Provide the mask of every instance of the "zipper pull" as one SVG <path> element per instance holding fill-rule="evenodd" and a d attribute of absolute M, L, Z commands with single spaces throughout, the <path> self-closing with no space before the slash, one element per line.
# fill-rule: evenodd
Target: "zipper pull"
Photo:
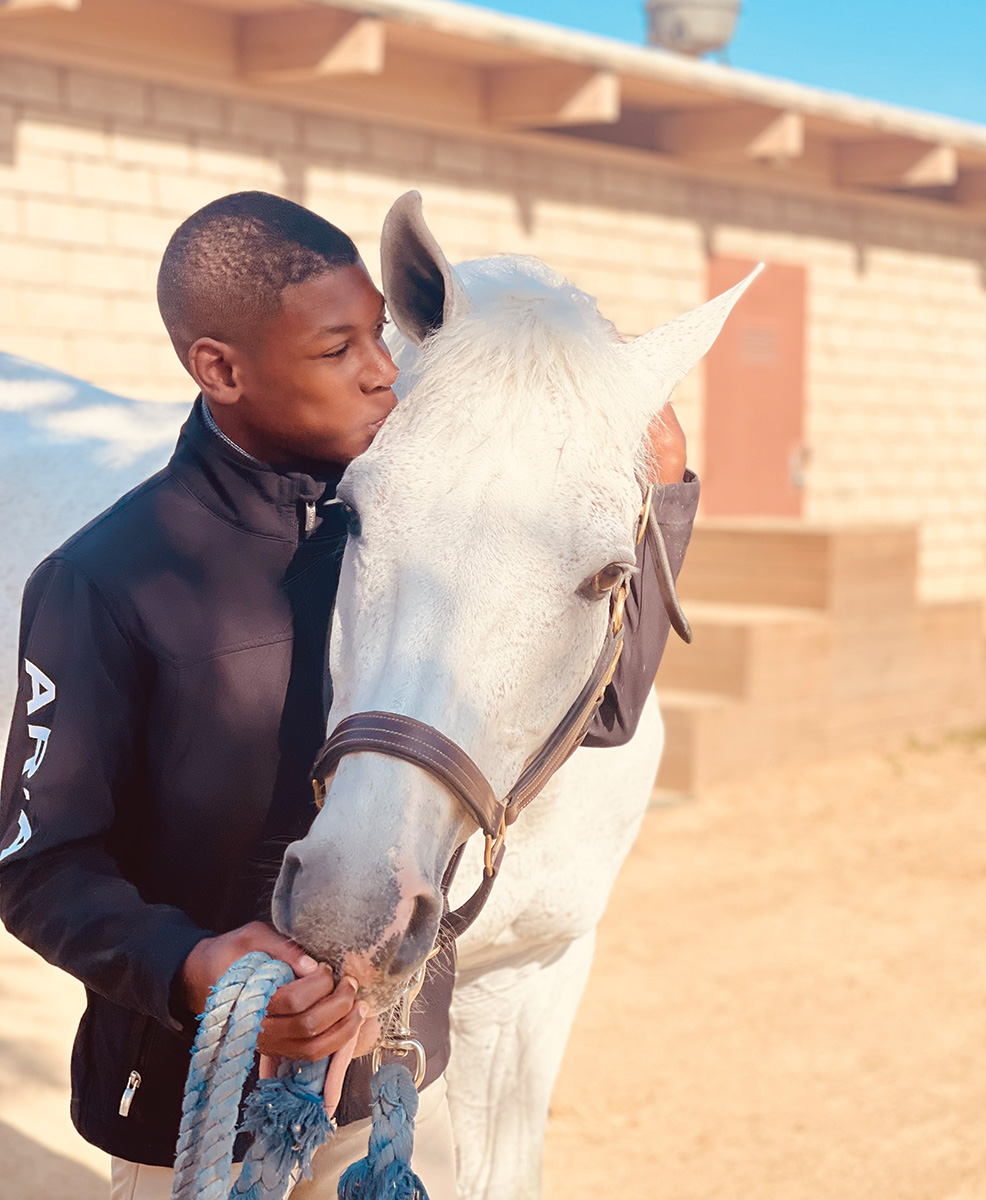
<path fill-rule="evenodd" d="M 305 501 L 305 511 L 304 532 L 306 537 L 311 535 L 314 532 L 316 524 L 316 506 L 314 501 Z"/>
<path fill-rule="evenodd" d="M 141 1075 L 136 1071 L 131 1071 L 128 1080 L 127 1085 L 122 1095 L 119 1106 L 118 1112 L 121 1117 L 127 1117 L 137 1090 L 141 1084 Z"/>

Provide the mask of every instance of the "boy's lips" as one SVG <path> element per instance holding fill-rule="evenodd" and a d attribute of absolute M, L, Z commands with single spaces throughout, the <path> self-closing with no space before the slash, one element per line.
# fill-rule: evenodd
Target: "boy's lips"
<path fill-rule="evenodd" d="M 396 396 L 389 390 L 389 405 L 384 413 L 377 419 L 369 423 L 369 429 L 375 433 L 380 429 L 397 404 Z"/>

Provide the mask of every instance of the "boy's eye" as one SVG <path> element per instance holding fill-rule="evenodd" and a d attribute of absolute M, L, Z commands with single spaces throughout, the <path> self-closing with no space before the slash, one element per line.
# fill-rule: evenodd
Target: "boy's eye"
<path fill-rule="evenodd" d="M 343 356 L 349 348 L 348 343 L 339 349 L 334 351 L 326 352 L 322 357 L 335 358 Z"/>

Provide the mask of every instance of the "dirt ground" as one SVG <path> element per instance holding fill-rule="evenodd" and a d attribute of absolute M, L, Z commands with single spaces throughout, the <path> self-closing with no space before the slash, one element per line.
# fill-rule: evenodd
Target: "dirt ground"
<path fill-rule="evenodd" d="M 983 1200 L 986 1189 L 986 739 L 954 739 L 932 747 L 857 756 L 804 769 L 770 773 L 741 786 L 722 787 L 693 803 L 651 813 L 624 869 L 602 926 L 594 969 L 556 1092 L 548 1146 L 546 1200 L 604 1196 L 666 1200 Z"/>
<path fill-rule="evenodd" d="M 615 1196 L 645 1200 L 986 1200 L 986 739 L 969 737 L 888 753 L 862 754 L 804 769 L 773 772 L 649 814 L 601 928 L 596 961 L 556 1093 L 547 1149 L 546 1200 Z M 73 1134 L 67 1114 L 67 1054 L 81 998 L 78 987 L 0 933 L 0 1197 L 9 1200 L 104 1200 L 107 1161 Z"/>

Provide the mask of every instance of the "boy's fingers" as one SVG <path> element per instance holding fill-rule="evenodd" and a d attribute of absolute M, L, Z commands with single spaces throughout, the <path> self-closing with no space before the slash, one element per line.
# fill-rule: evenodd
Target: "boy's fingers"
<path fill-rule="evenodd" d="M 670 401 L 669 400 L 652 420 L 649 426 L 648 435 L 651 451 L 656 460 L 657 476 L 652 482 L 663 484 L 679 482 L 684 478 L 687 454 L 686 437 Z"/>
<path fill-rule="evenodd" d="M 281 1060 L 280 1056 L 261 1054 L 259 1066 L 259 1078 L 262 1079 L 274 1078 L 279 1068 Z"/>
<path fill-rule="evenodd" d="M 308 976 L 318 969 L 319 964 L 294 942 L 279 933 L 269 925 L 257 921 L 243 927 L 235 933 L 242 946 L 241 954 L 251 950 L 262 951 L 279 960 L 288 963 L 299 977 Z"/>
<path fill-rule="evenodd" d="M 293 1059 L 308 1061 L 315 1061 L 335 1053 L 357 1034 L 366 1014 L 362 1005 L 353 1008 L 343 1020 L 337 1021 L 324 1032 L 315 1036 L 292 1036 L 282 1022 L 265 1022 L 257 1045 L 264 1054 L 274 1054 Z"/>
<path fill-rule="evenodd" d="M 276 1038 L 281 1042 L 307 1043 L 328 1033 L 335 1027 L 352 1016 L 356 1010 L 354 1006 L 355 992 L 353 988 L 340 986 L 335 992 L 315 1003 L 301 1013 L 268 1014 L 263 1023 L 262 1029 L 267 1036 Z"/>
<path fill-rule="evenodd" d="M 331 1118 L 334 1114 L 340 1101 L 345 1074 L 353 1058 L 359 1035 L 359 1026 L 356 1031 L 350 1039 L 337 1051 L 332 1055 L 326 1076 L 323 1095 L 325 1108 Z"/>
<path fill-rule="evenodd" d="M 334 996 L 338 1003 L 344 1006 L 335 1019 L 341 1017 L 352 1005 L 358 986 L 353 979 L 345 977 L 336 988 L 331 970 L 323 966 L 310 975 L 283 986 L 274 993 L 267 1011 L 269 1017 L 290 1017 L 305 1014 Z"/>

